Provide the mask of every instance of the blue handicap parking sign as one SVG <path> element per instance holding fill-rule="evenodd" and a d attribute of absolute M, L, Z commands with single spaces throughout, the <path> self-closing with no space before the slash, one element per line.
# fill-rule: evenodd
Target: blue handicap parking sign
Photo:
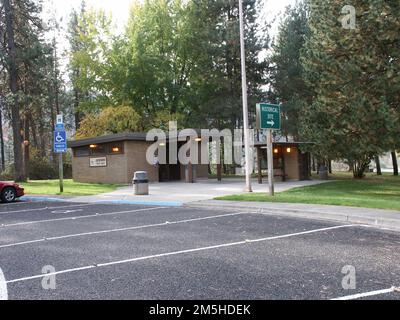
<path fill-rule="evenodd" d="M 54 152 L 57 153 L 63 153 L 67 152 L 67 136 L 65 131 L 58 131 L 54 132 Z"/>
<path fill-rule="evenodd" d="M 65 127 L 64 124 L 56 124 L 56 126 L 55 130 L 58 131 L 65 131 Z"/>

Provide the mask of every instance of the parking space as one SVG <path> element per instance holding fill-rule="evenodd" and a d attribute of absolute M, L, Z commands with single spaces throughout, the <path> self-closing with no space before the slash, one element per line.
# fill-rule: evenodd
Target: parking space
<path fill-rule="evenodd" d="M 151 207 L 124 205 L 53 203 L 19 203 L 0 207 L 0 266 L 5 279 L 8 299 L 330 299 L 400 286 L 400 234 L 356 225 L 343 225 L 326 222 L 279 217 L 255 213 L 167 207 Z M 345 266 L 355 267 L 355 289 L 343 288 L 343 282 L 347 275 L 341 272 Z M 391 291 L 368 296 L 360 296 L 359 299 L 400 299 L 400 294 Z M 55 280 L 56 288 L 43 288 L 43 282 Z M 44 273 L 44 266 L 53 268 L 54 274 Z"/>

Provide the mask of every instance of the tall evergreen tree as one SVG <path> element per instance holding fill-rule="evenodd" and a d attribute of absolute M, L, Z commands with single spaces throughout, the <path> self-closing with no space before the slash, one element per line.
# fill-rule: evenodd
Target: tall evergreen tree
<path fill-rule="evenodd" d="M 23 0 L 18 1 L 4 0 L 1 1 L 2 6 L 0 11 L 4 15 L 0 20 L 2 24 L 2 57 L 1 61 L 4 63 L 7 74 L 9 85 L 8 89 L 9 94 L 7 100 L 11 110 L 10 115 L 13 132 L 14 165 L 15 177 L 15 181 L 23 181 L 27 179 L 26 161 L 27 150 L 24 150 L 25 160 L 23 154 L 24 139 L 29 137 L 29 120 L 27 104 L 29 104 L 30 96 L 30 92 L 28 92 L 28 82 L 32 77 L 31 73 L 35 66 L 35 60 L 40 54 L 42 24 L 39 16 L 41 12 L 41 1 Z"/>
<path fill-rule="evenodd" d="M 276 42 L 273 46 L 273 54 L 271 58 L 271 84 L 276 102 L 282 103 L 283 120 L 284 118 L 282 130 L 286 137 L 291 136 L 298 141 L 300 140 L 299 133 L 299 123 L 298 118 L 302 111 L 303 105 L 312 103 L 312 92 L 304 79 L 304 69 L 300 60 L 301 52 L 304 48 L 305 40 L 309 33 L 308 24 L 307 11 L 304 2 L 299 2 L 293 7 L 288 7 L 282 20 L 279 29 L 279 33 Z"/>
<path fill-rule="evenodd" d="M 356 178 L 362 178 L 367 167 L 373 158 L 397 145 L 399 136 L 398 89 L 400 77 L 399 68 L 399 54 L 398 45 L 400 36 L 399 31 L 400 2 L 396 1 L 370 0 L 366 1 L 357 0 L 351 1 L 356 9 L 357 26 L 353 29 L 343 29 L 341 11 L 346 2 L 338 0 L 329 0 L 325 1 L 309 0 L 310 35 L 307 39 L 303 59 L 303 64 L 306 71 L 306 79 L 316 94 L 315 103 L 306 106 L 302 115 L 302 132 L 306 138 L 316 143 L 316 150 L 320 156 L 333 159 L 343 159 L 351 164 Z"/>

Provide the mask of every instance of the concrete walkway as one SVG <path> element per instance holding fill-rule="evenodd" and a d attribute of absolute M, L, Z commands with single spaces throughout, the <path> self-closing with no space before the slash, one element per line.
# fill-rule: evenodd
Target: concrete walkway
<path fill-rule="evenodd" d="M 201 180 L 194 184 L 189 184 L 181 182 L 174 182 L 150 184 L 150 196 L 135 196 L 133 190 L 133 186 L 121 188 L 113 192 L 94 196 L 76 197 L 70 200 L 77 202 L 95 202 L 116 201 L 135 204 L 162 205 L 171 206 L 181 206 L 188 203 L 205 200 L 210 200 L 216 197 L 244 193 L 245 183 L 243 179 L 230 178 L 219 182 L 216 180 Z M 298 187 L 313 185 L 324 183 L 323 181 L 293 181 L 293 182 L 276 183 L 276 191 L 280 192 L 292 189 Z M 254 192 L 267 192 L 267 184 L 259 185 L 255 179 L 253 185 Z"/>
<path fill-rule="evenodd" d="M 269 214 L 320 220 L 326 220 L 366 225 L 393 230 L 400 231 L 400 211 L 351 207 L 326 205 L 300 204 L 273 203 L 261 202 L 245 202 L 225 201 L 208 200 L 188 204 L 185 206 L 200 208 L 210 208 L 232 210 L 239 210 Z"/>

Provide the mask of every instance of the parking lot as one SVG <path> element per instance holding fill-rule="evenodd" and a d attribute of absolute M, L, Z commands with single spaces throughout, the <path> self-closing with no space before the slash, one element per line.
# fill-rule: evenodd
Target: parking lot
<path fill-rule="evenodd" d="M 358 225 L 348 225 L 259 214 L 254 212 L 239 212 L 184 208 L 123 205 L 56 203 L 37 202 L 0 205 L 0 297 L 11 299 L 245 299 L 332 299 L 343 297 L 350 299 L 400 299 L 400 294 L 390 288 L 400 286 L 400 234 Z M 341 272 L 349 266 L 355 270 L 355 278 L 350 281 L 356 288 L 343 288 L 345 274 Z"/>

